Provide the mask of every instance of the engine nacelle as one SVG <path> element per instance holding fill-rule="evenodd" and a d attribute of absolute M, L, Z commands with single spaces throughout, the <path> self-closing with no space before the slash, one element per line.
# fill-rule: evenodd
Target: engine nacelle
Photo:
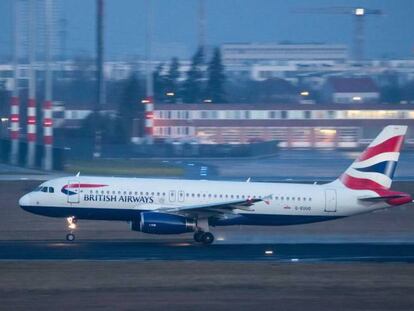
<path fill-rule="evenodd" d="M 196 223 L 194 220 L 181 216 L 172 214 L 153 212 L 141 212 L 141 219 L 139 223 L 134 220 L 131 224 L 131 230 L 139 231 L 150 234 L 178 234 L 183 233 L 192 232 L 196 230 Z"/>

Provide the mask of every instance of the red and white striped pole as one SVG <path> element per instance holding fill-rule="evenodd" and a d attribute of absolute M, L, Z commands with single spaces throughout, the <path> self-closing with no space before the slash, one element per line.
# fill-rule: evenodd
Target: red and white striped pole
<path fill-rule="evenodd" d="M 35 39 L 36 23 L 35 19 L 36 9 L 35 4 L 36 6 L 35 0 L 29 0 L 29 46 L 28 44 L 29 51 L 29 96 L 27 108 L 27 163 L 26 161 L 28 167 L 35 167 L 36 141 L 36 102 L 35 98 L 36 94 L 36 87 L 35 60 L 35 45 L 36 47 Z"/>
<path fill-rule="evenodd" d="M 142 101 L 145 105 L 145 139 L 148 144 L 152 144 L 153 140 L 153 118 L 154 102 L 153 98 L 154 94 L 154 85 L 153 76 L 151 51 L 152 45 L 152 39 L 153 17 L 153 9 L 152 0 L 147 0 L 147 16 L 146 39 L 146 52 L 145 50 L 146 58 L 146 98 Z"/>
<path fill-rule="evenodd" d="M 45 53 L 45 101 L 43 107 L 43 111 L 44 115 L 43 122 L 44 149 L 43 168 L 46 170 L 53 170 L 53 132 L 52 89 L 52 72 L 50 63 L 51 61 L 51 31 L 52 23 L 51 0 L 45 0 L 45 48 L 46 46 Z"/>
<path fill-rule="evenodd" d="M 14 165 L 18 164 L 19 152 L 19 127 L 20 123 L 19 100 L 18 77 L 18 54 L 19 52 L 18 27 L 19 22 L 18 17 L 19 16 L 18 9 L 18 2 L 14 0 L 13 5 L 13 14 L 14 16 L 13 23 L 13 74 L 14 76 L 12 96 L 10 100 L 10 136 L 11 142 L 10 163 Z"/>
<path fill-rule="evenodd" d="M 19 97 L 15 95 L 13 95 L 10 101 L 11 105 L 10 126 L 11 151 L 10 156 L 10 162 L 13 166 L 14 165 L 18 164 L 19 142 L 19 125 L 20 121 L 19 110 Z M 17 79 L 15 79 L 15 84 L 17 84 Z M 17 89 L 17 85 L 15 85 L 14 88 Z M 13 94 L 17 91 L 13 90 Z"/>
<path fill-rule="evenodd" d="M 145 104 L 145 130 L 144 128 L 145 138 L 148 140 L 146 141 L 150 143 L 152 142 L 153 134 L 153 125 L 154 111 L 153 113 L 154 107 L 153 99 L 152 97 L 148 97 L 141 102 Z"/>

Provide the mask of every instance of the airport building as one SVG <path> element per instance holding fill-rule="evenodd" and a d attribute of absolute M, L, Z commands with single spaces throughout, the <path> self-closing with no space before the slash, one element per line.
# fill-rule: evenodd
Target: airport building
<path fill-rule="evenodd" d="M 328 44 L 289 44 L 267 43 L 229 43 L 221 45 L 221 49 L 223 64 L 230 76 L 249 77 L 259 80 L 275 77 L 286 71 L 297 71 L 301 66 L 312 65 L 318 65 L 323 66 L 324 64 L 332 66 L 336 64 L 343 64 L 349 59 L 349 53 L 346 45 Z"/>
<path fill-rule="evenodd" d="M 275 140 L 279 141 L 281 147 L 292 148 L 358 148 L 363 146 L 373 139 L 384 126 L 391 124 L 405 124 L 410 126 L 406 142 L 410 145 L 414 146 L 414 111 L 410 104 L 402 105 L 370 104 L 371 105 L 339 104 L 315 105 L 311 104 L 258 104 L 254 105 L 244 104 L 156 104 L 153 117 L 153 127 L 154 138 L 180 142 L 191 142 L 217 144 L 242 144 L 257 141 L 266 141 Z"/>

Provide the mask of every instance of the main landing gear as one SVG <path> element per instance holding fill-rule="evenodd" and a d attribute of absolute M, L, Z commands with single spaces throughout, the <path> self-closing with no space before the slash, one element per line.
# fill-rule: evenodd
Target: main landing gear
<path fill-rule="evenodd" d="M 66 236 L 66 240 L 70 242 L 73 242 L 75 239 L 75 235 L 73 233 L 77 226 L 76 223 L 77 223 L 77 219 L 74 217 L 68 217 L 67 219 L 68 227 L 70 230 L 70 234 L 69 232 Z"/>
<path fill-rule="evenodd" d="M 202 218 L 197 220 L 197 230 L 194 234 L 194 240 L 199 243 L 204 243 L 202 244 L 208 245 L 212 244 L 214 240 L 214 236 L 213 234 L 209 232 L 209 228 L 208 219 L 206 218 Z"/>
<path fill-rule="evenodd" d="M 208 232 L 200 231 L 198 231 L 194 233 L 194 240 L 199 243 L 204 243 L 202 244 L 208 245 L 212 244 L 214 240 L 214 236 L 212 233 Z"/>

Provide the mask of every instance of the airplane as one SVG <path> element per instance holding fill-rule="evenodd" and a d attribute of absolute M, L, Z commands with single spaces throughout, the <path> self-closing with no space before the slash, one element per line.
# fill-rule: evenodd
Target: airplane
<path fill-rule="evenodd" d="M 20 198 L 19 204 L 22 209 L 31 213 L 51 217 L 67 217 L 69 232 L 66 237 L 67 241 L 75 241 L 74 231 L 78 220 L 108 220 L 129 222 L 131 230 L 151 234 L 179 234 L 193 232 L 195 241 L 207 245 L 213 243 L 215 238 L 209 227 L 239 225 L 273 226 L 305 224 L 337 219 L 413 202 L 412 195 L 390 189 L 406 131 L 408 126 L 391 125 L 386 127 L 369 145 L 341 176 L 332 182 L 324 184 L 306 184 L 257 182 L 223 181 L 156 179 L 79 176 L 79 175 L 54 179 L 45 182 L 33 191 Z"/>

